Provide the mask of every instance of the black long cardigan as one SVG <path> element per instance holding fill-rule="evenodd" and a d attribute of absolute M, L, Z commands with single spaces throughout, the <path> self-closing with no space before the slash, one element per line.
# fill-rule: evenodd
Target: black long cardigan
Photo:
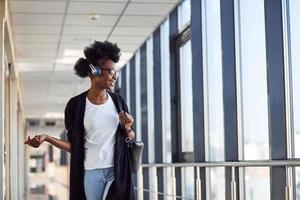
<path fill-rule="evenodd" d="M 69 200 L 86 200 L 84 189 L 84 162 L 85 158 L 84 137 L 84 125 L 83 121 L 84 117 L 87 91 L 70 99 L 65 108 L 65 126 L 67 130 L 67 136 L 68 140 L 71 144 L 71 153 L 70 176 L 70 189 Z M 130 151 L 125 142 L 124 128 L 119 125 L 117 129 L 114 156 L 114 180 L 109 190 L 106 200 L 133 200 L 135 199 L 132 179 L 130 157 Z M 122 97 L 111 92 L 108 92 L 112 99 L 118 111 L 121 109 L 128 112 L 128 109 L 126 104 Z M 119 108 L 118 100 L 121 104 L 122 108 Z"/>

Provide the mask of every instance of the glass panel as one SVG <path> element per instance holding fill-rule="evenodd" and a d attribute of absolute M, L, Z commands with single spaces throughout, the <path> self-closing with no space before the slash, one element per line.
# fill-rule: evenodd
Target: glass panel
<path fill-rule="evenodd" d="M 194 181 L 194 168 L 192 167 L 186 167 L 181 169 L 182 185 L 182 195 L 184 198 L 185 199 L 194 199 Z"/>
<path fill-rule="evenodd" d="M 188 24 L 190 23 L 191 13 L 191 4 L 190 0 L 185 0 L 181 3 L 182 4 L 178 6 L 178 29 L 180 30 Z"/>
<path fill-rule="evenodd" d="M 241 54 L 242 88 L 243 102 L 244 148 L 244 157 L 246 160 L 261 159 L 269 159 L 268 118 L 268 111 L 266 61 L 264 15 L 264 0 L 245 0 L 240 2 L 241 8 Z"/>
<path fill-rule="evenodd" d="M 135 98 L 136 106 L 135 104 L 136 114 L 135 120 L 136 128 L 136 138 L 137 140 L 141 140 L 142 136 L 141 132 L 142 128 L 141 117 L 141 86 L 140 81 L 141 83 L 140 76 L 141 76 L 140 71 L 140 51 L 138 50 L 135 55 L 135 84 L 136 82 L 135 90 L 136 94 Z"/>
<path fill-rule="evenodd" d="M 207 161 L 224 161 L 224 132 L 223 109 L 223 97 L 222 64 L 221 35 L 220 8 L 220 0 L 203 0 L 204 10 L 203 12 L 205 23 L 203 23 L 203 33 L 204 39 L 203 44 L 205 45 L 204 54 L 204 64 L 205 62 L 204 76 L 205 84 L 204 82 L 206 103 L 205 107 L 207 115 L 205 115 L 207 128 L 205 130 L 209 133 L 206 133 L 208 140 L 207 139 L 209 151 Z M 216 200 L 225 200 L 225 170 L 221 167 L 208 169 L 209 177 L 207 180 L 209 194 L 207 194 L 207 199 Z"/>
<path fill-rule="evenodd" d="M 163 133 L 162 137 L 163 145 L 163 162 L 168 163 L 172 163 L 172 157 L 171 134 L 171 111 L 170 88 L 170 62 L 169 39 L 169 18 L 167 18 L 165 22 L 161 26 L 161 66 L 162 64 L 161 71 L 161 86 L 162 94 L 161 92 L 162 106 L 162 129 Z M 166 168 L 163 170 L 164 176 L 164 182 L 168 183 L 172 183 L 171 174 L 171 168 Z M 168 194 L 172 194 L 172 184 L 164 184 L 164 191 Z M 165 197 L 165 200 L 172 200 L 172 196 L 167 196 L 169 197 Z"/>
<path fill-rule="evenodd" d="M 154 163 L 155 161 L 155 148 L 154 141 L 155 143 L 154 132 L 154 113 L 153 82 L 153 39 L 151 36 L 147 41 L 147 53 L 146 57 L 147 61 L 147 69 L 146 67 L 147 73 L 147 104 L 148 136 L 148 155 L 149 163 Z M 156 174 L 156 168 L 149 168 L 149 187 L 150 191 L 157 191 L 156 182 L 156 178 L 155 180 Z M 157 199 L 157 194 L 153 193 L 149 194 L 150 199 Z"/>
<path fill-rule="evenodd" d="M 155 162 L 155 148 L 154 141 L 155 143 L 154 132 L 154 100 L 153 95 L 154 97 L 153 84 L 153 39 L 151 36 L 147 41 L 147 53 L 146 57 L 147 61 L 147 111 L 148 117 L 147 115 L 148 125 L 148 149 L 149 163 Z"/>
<path fill-rule="evenodd" d="M 182 152 L 193 152 L 194 148 L 193 147 L 193 115 L 190 113 L 193 113 L 192 98 L 192 79 L 191 46 L 191 41 L 189 40 L 184 44 L 180 47 L 179 51 L 180 55 L 180 87 L 181 117 L 181 132 Z M 194 198 L 194 170 L 192 167 L 188 167 L 181 170 L 182 174 L 182 196 L 189 198 Z"/>
<path fill-rule="evenodd" d="M 225 192 L 225 171 L 223 167 L 214 167 L 216 168 L 212 168 L 208 171 L 210 171 L 210 189 L 209 187 L 210 193 L 210 200 L 222 200 L 226 199 Z"/>
<path fill-rule="evenodd" d="M 193 117 L 192 112 L 193 114 L 192 97 L 192 74 L 191 51 L 191 42 L 190 40 L 180 47 L 180 91 L 181 95 L 180 99 L 181 105 L 181 134 L 182 148 L 182 152 L 192 152 L 193 150 Z"/>
<path fill-rule="evenodd" d="M 131 110 L 130 107 L 130 66 L 129 62 L 128 62 L 125 67 L 126 67 L 125 71 L 126 69 L 126 102 L 129 110 Z"/>
<path fill-rule="evenodd" d="M 268 123 L 268 110 L 267 87 L 266 51 L 265 42 L 264 0 L 244 0 L 240 2 L 240 19 L 241 51 L 241 62 L 242 106 L 244 150 L 244 160 L 269 159 L 269 146 Z M 270 190 L 269 169 L 261 168 L 245 168 L 245 190 L 246 200 L 250 199 L 270 199 Z"/>
<path fill-rule="evenodd" d="M 269 176 L 269 168 L 257 167 L 253 168 L 247 167 L 249 168 L 245 168 L 245 191 L 246 199 L 249 200 L 257 200 L 259 199 L 266 200 L 270 199 L 270 195 L 269 191 L 270 185 Z"/>
<path fill-rule="evenodd" d="M 207 33 L 206 36 L 207 41 L 206 45 L 207 75 L 207 83 L 208 107 L 208 111 L 209 151 L 210 152 L 209 157 L 210 161 L 224 161 L 224 139 L 223 104 L 223 90 L 222 77 L 221 38 L 220 15 L 220 2 L 217 0 L 208 0 L 206 6 L 207 19 L 206 26 Z"/>
<path fill-rule="evenodd" d="M 163 137 L 162 135 L 163 143 L 163 162 L 172 162 L 171 136 L 171 111 L 170 88 L 170 67 L 169 34 L 169 19 L 167 19 L 161 26 L 161 66 L 162 64 L 161 71 L 161 86 L 162 94 L 161 92 L 162 104 L 162 125 Z"/>
<path fill-rule="evenodd" d="M 293 102 L 294 126 L 294 137 L 295 157 L 300 159 L 300 123 L 299 125 L 300 117 L 300 103 L 299 105 L 300 99 L 300 59 L 299 55 L 300 49 L 300 26 L 299 22 L 300 16 L 300 0 L 289 0 L 290 7 L 289 5 L 290 13 L 290 26 L 291 30 L 290 35 L 291 46 L 292 72 L 292 86 L 293 90 L 292 92 L 293 96 L 292 98 Z M 299 166 L 296 170 L 296 200 L 300 200 L 300 169 Z"/>

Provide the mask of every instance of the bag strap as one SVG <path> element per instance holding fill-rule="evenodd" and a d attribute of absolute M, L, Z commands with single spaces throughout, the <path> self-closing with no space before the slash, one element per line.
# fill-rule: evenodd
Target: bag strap
<path fill-rule="evenodd" d="M 111 95 L 113 98 L 113 100 L 115 104 L 118 114 L 119 113 L 123 111 L 124 111 L 124 110 L 122 106 L 121 99 L 122 97 L 118 95 L 113 94 Z M 120 124 L 122 129 L 125 131 L 125 127 L 124 126 Z"/>
<path fill-rule="evenodd" d="M 108 92 L 112 99 L 116 107 L 118 113 L 122 112 L 123 110 L 123 108 L 121 102 L 121 96 L 115 94 L 111 92 Z"/>
<path fill-rule="evenodd" d="M 118 95 L 115 95 L 116 107 L 117 111 L 120 112 L 124 111 L 121 101 L 121 99 L 122 97 Z M 125 141 L 128 147 L 133 147 L 131 146 L 135 144 L 134 143 L 133 140 L 129 141 L 126 141 L 126 138 Z M 121 124 L 121 128 L 125 131 L 125 127 L 122 125 Z"/>
<path fill-rule="evenodd" d="M 123 108 L 121 102 L 121 96 L 116 95 L 117 111 L 119 112 L 119 113 L 123 111 Z"/>

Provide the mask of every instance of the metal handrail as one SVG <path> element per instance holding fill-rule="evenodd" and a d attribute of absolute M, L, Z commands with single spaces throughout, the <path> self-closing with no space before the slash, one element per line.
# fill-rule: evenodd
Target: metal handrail
<path fill-rule="evenodd" d="M 172 172 L 172 186 L 173 194 L 168 194 L 161 192 L 155 191 L 151 191 L 142 187 L 140 189 L 139 187 L 135 188 L 138 192 L 143 192 L 143 191 L 151 193 L 155 193 L 159 195 L 172 196 L 174 200 L 178 198 L 183 199 L 187 199 L 186 197 L 176 196 L 176 185 L 175 168 L 196 167 L 196 181 L 195 179 L 196 187 L 196 200 L 201 200 L 201 187 L 200 168 L 228 167 L 230 167 L 232 171 L 231 184 L 231 200 L 235 200 L 237 199 L 236 195 L 237 191 L 236 190 L 235 169 L 242 167 L 287 167 L 285 168 L 300 166 L 300 159 L 296 159 L 278 160 L 258 160 L 236 161 L 221 161 L 213 162 L 207 161 L 209 162 L 189 163 L 146 163 L 142 164 L 138 171 L 138 175 L 142 181 L 143 177 L 142 172 L 143 168 L 171 168 Z M 290 190 L 291 188 L 289 184 L 289 177 L 287 172 L 286 180 L 287 179 L 285 190 L 285 200 L 289 200 L 291 192 Z M 143 195 L 141 195 L 141 196 L 143 200 Z"/>
<path fill-rule="evenodd" d="M 192 163 L 153 163 L 141 164 L 142 169 L 143 168 L 154 167 L 158 168 L 171 167 L 262 167 L 287 166 L 300 166 L 300 159 L 290 159 L 286 160 L 266 160 L 236 161 L 231 162 L 231 161 L 206 162 Z"/>
<path fill-rule="evenodd" d="M 142 191 L 150 193 L 152 193 L 168 197 L 174 197 L 174 195 L 161 192 L 159 192 L 147 189 L 142 189 Z M 177 195 L 176 194 L 176 199 L 180 199 L 193 200 L 193 199 Z M 136 190 L 138 190 L 138 188 L 136 187 L 133 188 Z"/>

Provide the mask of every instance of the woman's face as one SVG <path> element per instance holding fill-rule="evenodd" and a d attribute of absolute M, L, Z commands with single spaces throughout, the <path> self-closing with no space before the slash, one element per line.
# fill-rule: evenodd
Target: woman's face
<path fill-rule="evenodd" d="M 101 71 L 101 75 L 99 76 L 93 76 L 91 80 L 93 82 L 91 83 L 96 85 L 96 87 L 100 87 L 102 89 L 112 90 L 118 77 L 118 72 L 116 71 L 115 64 L 111 59 L 110 59 L 103 60 L 99 60 L 98 62 L 98 66 L 95 67 L 100 67 Z"/>

